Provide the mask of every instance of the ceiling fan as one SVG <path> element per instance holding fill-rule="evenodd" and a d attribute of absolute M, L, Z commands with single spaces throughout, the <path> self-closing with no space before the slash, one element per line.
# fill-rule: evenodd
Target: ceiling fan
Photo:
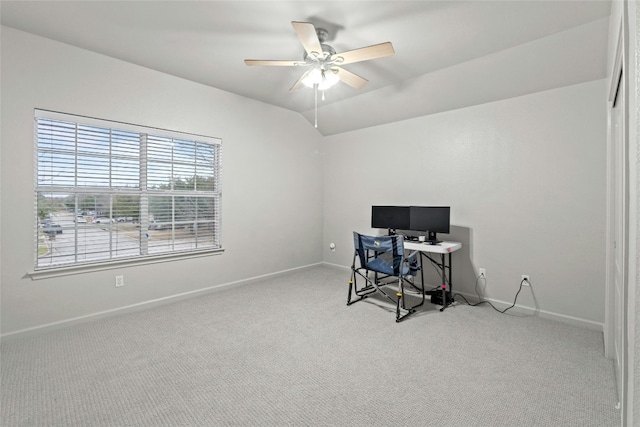
<path fill-rule="evenodd" d="M 246 59 L 245 64 L 249 66 L 291 66 L 310 67 L 289 90 L 294 91 L 304 86 L 323 91 L 340 81 L 356 89 L 360 89 L 366 85 L 368 80 L 341 67 L 343 65 L 384 57 L 395 54 L 391 43 L 387 42 L 340 53 L 336 53 L 335 49 L 329 45 L 324 43 L 328 38 L 328 31 L 323 28 L 316 28 L 312 23 L 292 21 L 292 25 L 304 48 L 305 52 L 302 60 L 262 60 Z"/>

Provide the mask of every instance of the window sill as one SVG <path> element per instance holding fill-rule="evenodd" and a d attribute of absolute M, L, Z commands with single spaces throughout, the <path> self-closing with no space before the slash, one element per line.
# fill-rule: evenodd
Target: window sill
<path fill-rule="evenodd" d="M 34 280 L 38 280 L 93 272 L 140 265 L 144 265 L 202 257 L 220 255 L 224 252 L 224 248 L 195 252 L 161 255 L 150 257 L 126 259 L 95 263 L 81 264 L 77 265 L 45 268 L 29 272 L 25 276 Z"/>

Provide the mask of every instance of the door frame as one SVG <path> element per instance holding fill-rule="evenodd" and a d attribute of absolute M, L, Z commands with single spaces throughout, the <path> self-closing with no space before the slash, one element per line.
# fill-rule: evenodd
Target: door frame
<path fill-rule="evenodd" d="M 607 358 L 615 359 L 615 341 L 617 332 L 621 343 L 621 356 L 620 375 L 616 377 L 619 402 L 621 413 L 621 425 L 626 426 L 629 421 L 629 386 L 629 377 L 630 369 L 628 357 L 629 343 L 628 339 L 629 271 L 629 241 L 628 237 L 629 223 L 629 195 L 628 134 L 629 106 L 628 101 L 629 81 L 626 50 L 625 28 L 624 24 L 626 17 L 625 11 L 619 24 L 617 33 L 615 57 L 612 71 L 609 77 L 609 87 L 607 107 L 608 132 L 607 139 L 607 176 L 606 219 L 606 267 L 604 336 L 605 354 Z M 615 307 L 615 257 L 614 244 L 616 244 L 622 260 L 621 285 L 622 301 L 621 306 L 622 313 L 621 331 L 615 331 L 615 316 L 619 315 Z M 620 150 L 622 150 L 621 156 L 617 156 L 613 148 L 614 140 L 614 123 L 612 119 L 614 104 L 619 105 L 622 122 Z M 616 174 L 622 172 L 620 213 L 616 209 L 615 203 L 616 181 Z M 614 227 L 616 213 L 621 214 L 622 242 L 615 242 L 616 234 Z M 623 161 L 618 164 L 620 157 Z"/>

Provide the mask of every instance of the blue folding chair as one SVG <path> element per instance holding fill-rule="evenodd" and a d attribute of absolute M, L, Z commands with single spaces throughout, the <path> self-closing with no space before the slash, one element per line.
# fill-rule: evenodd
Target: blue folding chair
<path fill-rule="evenodd" d="M 421 287 L 417 288 L 410 277 L 415 277 L 419 268 L 416 253 L 405 259 L 404 246 L 404 240 L 401 235 L 381 236 L 367 236 L 353 231 L 355 251 L 353 259 L 351 278 L 349 282 L 349 291 L 347 305 L 360 301 L 377 292 L 396 305 L 396 322 L 399 322 L 408 316 L 414 313 L 416 308 L 424 304 L 425 298 L 424 285 L 421 280 Z M 405 303 L 405 283 L 418 289 L 421 295 L 421 302 L 408 308 Z M 386 292 L 384 288 L 397 284 L 397 290 L 395 297 Z M 364 279 L 364 283 L 358 284 L 358 278 Z M 391 276 L 395 280 L 388 280 Z"/>

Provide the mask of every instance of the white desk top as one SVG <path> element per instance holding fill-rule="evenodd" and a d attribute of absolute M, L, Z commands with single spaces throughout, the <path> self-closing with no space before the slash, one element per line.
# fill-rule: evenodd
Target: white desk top
<path fill-rule="evenodd" d="M 460 242 L 444 241 L 440 243 L 435 245 L 431 245 L 427 243 L 412 241 L 404 241 L 404 248 L 408 250 L 435 253 L 450 253 L 459 250 L 462 246 Z"/>

